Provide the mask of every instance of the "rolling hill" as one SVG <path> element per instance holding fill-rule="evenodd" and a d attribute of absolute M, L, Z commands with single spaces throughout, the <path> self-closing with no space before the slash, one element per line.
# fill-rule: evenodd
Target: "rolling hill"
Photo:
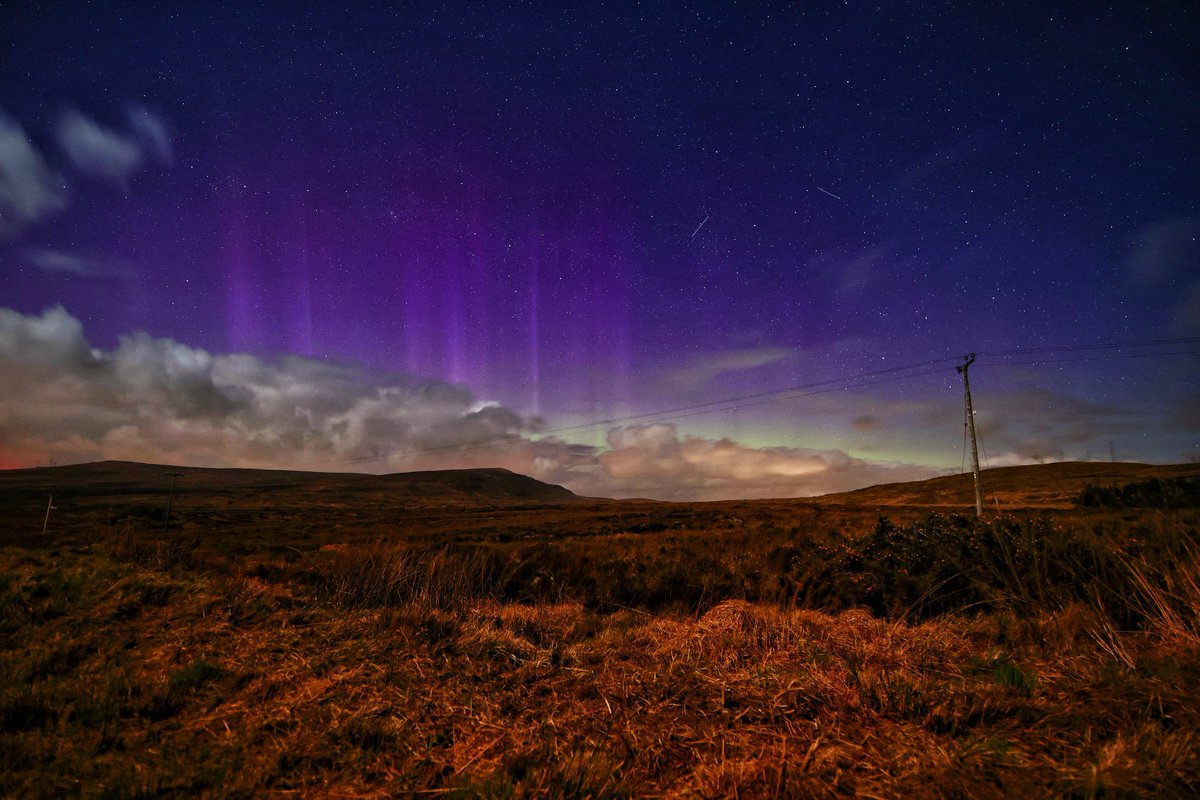
<path fill-rule="evenodd" d="M 397 473 L 384 475 L 273 470 L 181 467 L 118 461 L 103 461 L 83 464 L 0 472 L 0 505 L 18 504 L 31 496 L 44 497 L 51 494 L 81 504 L 93 502 L 135 502 L 140 498 L 160 497 L 171 490 L 172 473 L 176 473 L 174 495 L 194 506 L 224 506 L 248 504 L 263 507 L 282 505 L 290 507 L 321 506 L 351 507 L 360 502 L 386 502 L 393 505 L 456 506 L 540 504 L 568 503 L 580 499 L 569 490 L 502 469 L 479 469 Z"/>
<path fill-rule="evenodd" d="M 1120 485 L 1157 478 L 1200 477 L 1200 464 L 1156 465 L 1133 463 L 1086 462 L 1062 462 L 1046 464 L 993 468 L 981 471 L 981 486 L 987 511 L 1010 510 L 1018 508 L 1068 508 L 1086 485 Z M 967 508 L 974 506 L 972 474 L 965 473 L 938 477 L 922 481 L 879 485 L 854 491 L 813 498 L 817 503 L 860 506 L 917 506 Z"/>

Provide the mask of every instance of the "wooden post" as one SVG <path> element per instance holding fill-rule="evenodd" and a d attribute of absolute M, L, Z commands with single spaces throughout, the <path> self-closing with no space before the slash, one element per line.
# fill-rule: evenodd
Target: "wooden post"
<path fill-rule="evenodd" d="M 963 375 L 966 400 L 967 425 L 970 433 L 972 457 L 976 514 L 977 518 L 981 518 L 983 513 L 983 502 L 980 481 L 980 472 L 974 413 L 969 385 L 968 368 L 975 360 L 975 353 L 964 357 L 964 364 L 957 367 L 957 371 Z"/>
<path fill-rule="evenodd" d="M 171 511 L 176 479 L 183 474 L 174 471 L 168 474 L 172 479 L 171 486 L 166 513 L 164 519 L 164 525 L 163 529 L 164 533 L 167 531 L 169 523 L 169 519 Z"/>
<path fill-rule="evenodd" d="M 50 495 L 45 514 L 42 532 L 42 536 L 45 537 L 48 526 L 48 522 L 52 508 L 53 495 Z"/>

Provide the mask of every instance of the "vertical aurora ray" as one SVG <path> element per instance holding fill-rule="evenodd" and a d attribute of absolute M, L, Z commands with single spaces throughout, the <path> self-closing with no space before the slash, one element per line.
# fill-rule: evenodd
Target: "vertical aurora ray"
<path fill-rule="evenodd" d="M 541 417 L 541 389 L 540 312 L 541 232 L 535 221 L 530 239 L 530 251 L 527 255 L 528 271 L 527 279 L 529 359 L 529 400 L 531 414 L 535 417 Z"/>
<path fill-rule="evenodd" d="M 441 304 L 444 308 L 443 347 L 445 362 L 442 374 L 454 383 L 464 382 L 467 372 L 465 338 L 467 334 L 464 316 L 464 270 L 476 257 L 467 243 L 459 242 L 457 247 L 450 248 L 451 257 L 445 261 L 441 273 L 444 277 L 441 289 Z"/>
<path fill-rule="evenodd" d="M 236 207 L 227 206 L 223 215 L 221 253 L 224 285 L 226 337 L 229 348 L 234 351 L 252 350 L 258 342 L 260 331 L 257 297 L 260 289 L 255 270 L 253 253 L 248 245 L 244 220 Z"/>
<path fill-rule="evenodd" d="M 290 302 L 285 306 L 287 330 L 286 345 L 289 351 L 309 356 L 313 355 L 313 332 L 311 286 L 311 247 L 305 206 L 301 204 L 296 214 L 296 223 L 293 235 L 294 243 L 291 248 L 293 255 L 290 261 L 293 266 L 288 282 Z"/>

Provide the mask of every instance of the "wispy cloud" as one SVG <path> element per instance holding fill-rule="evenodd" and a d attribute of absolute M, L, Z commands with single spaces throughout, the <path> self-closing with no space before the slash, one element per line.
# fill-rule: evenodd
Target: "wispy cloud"
<path fill-rule="evenodd" d="M 1200 219 L 1186 217 L 1163 220 L 1144 226 L 1133 233 L 1125 263 L 1127 275 L 1131 283 L 1136 286 L 1161 286 L 1180 276 L 1190 273 L 1194 276 L 1200 254 Z"/>
<path fill-rule="evenodd" d="M 172 143 L 166 122 L 142 105 L 131 105 L 126 109 L 130 132 L 124 133 L 103 125 L 75 109 L 69 109 L 61 115 L 56 128 L 57 141 L 70 162 L 78 171 L 126 190 L 132 177 L 145 167 L 148 159 L 164 164 L 170 164 L 173 157 Z"/>
<path fill-rule="evenodd" d="M 869 286 L 888 274 L 894 267 L 893 263 L 896 250 L 896 242 L 890 239 L 862 248 L 835 247 L 816 254 L 806 262 L 805 268 L 809 273 L 820 277 L 822 284 L 837 294 L 846 297 L 859 295 Z"/>
<path fill-rule="evenodd" d="M 141 104 L 130 104 L 127 108 L 127 117 L 131 128 L 145 154 L 162 164 L 168 165 L 173 161 L 174 155 L 172 137 L 166 122 L 159 116 Z"/>
<path fill-rule="evenodd" d="M 63 112 L 56 129 L 57 138 L 61 147 L 73 166 L 79 171 L 127 190 L 129 180 L 142 166 L 143 154 L 136 137 L 122 134 L 103 126 L 76 110 Z"/>
<path fill-rule="evenodd" d="M 66 189 L 62 176 L 53 171 L 30 141 L 20 125 L 0 111 L 0 240 L 12 237 L 28 224 L 35 222 L 66 206 Z"/>
<path fill-rule="evenodd" d="M 24 252 L 28 262 L 44 272 L 79 277 L 99 279 L 123 279 L 129 277 L 131 271 L 127 265 L 113 260 L 52 249 L 29 247 Z"/>
<path fill-rule="evenodd" d="M 1174 300 L 1166 306 L 1171 328 L 1180 333 L 1193 333 L 1200 330 L 1200 217 L 1182 217 L 1159 221 L 1141 228 L 1133 234 L 1125 262 L 1126 276 L 1130 286 L 1143 291 L 1170 291 Z"/>
<path fill-rule="evenodd" d="M 1200 391 L 1179 399 L 1173 406 L 1165 422 L 1170 430 L 1195 432 L 1200 432 Z"/>
<path fill-rule="evenodd" d="M 1182 333 L 1194 333 L 1200 330 L 1200 277 L 1193 282 L 1181 293 L 1180 300 L 1175 305 L 1173 309 L 1174 316 L 1172 320 L 1172 326 L 1175 331 Z"/>
<path fill-rule="evenodd" d="M 661 387 L 671 392 L 688 393 L 709 384 L 725 373 L 749 370 L 779 362 L 791 357 L 795 352 L 790 348 L 772 347 L 755 347 L 698 354 L 691 358 L 685 365 L 667 370 L 661 378 Z"/>
<path fill-rule="evenodd" d="M 151 161 L 166 165 L 172 162 L 173 150 L 168 126 L 162 118 L 141 105 L 130 105 L 127 110 L 130 133 L 122 133 L 102 125 L 73 108 L 62 114 L 55 129 L 55 136 L 69 166 L 68 171 L 87 175 L 128 191 L 130 180 Z M 25 227 L 65 208 L 68 202 L 67 178 L 48 164 L 46 159 L 29 138 L 21 125 L 0 110 L 0 241 L 13 238 Z"/>
<path fill-rule="evenodd" d="M 987 466 L 1001 466 L 1048 461 L 1075 460 L 1106 456 L 1108 440 L 1146 430 L 1148 421 L 1133 412 L 1117 406 L 1081 399 L 1061 392 L 1030 386 L 987 393 L 976 397 L 976 425 L 982 450 L 982 459 Z M 925 417 L 930 424 L 939 424 L 951 415 L 964 420 L 962 405 L 944 403 L 930 406 Z"/>

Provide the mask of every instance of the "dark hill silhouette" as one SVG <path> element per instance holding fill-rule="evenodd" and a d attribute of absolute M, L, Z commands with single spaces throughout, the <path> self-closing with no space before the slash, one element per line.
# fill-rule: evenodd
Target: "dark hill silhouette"
<path fill-rule="evenodd" d="M 1001 509 L 1070 507 L 1084 487 L 1090 485 L 1121 485 L 1155 478 L 1162 479 L 1200 476 L 1200 464 L 1154 465 L 1131 463 L 1088 462 L 1063 462 L 1059 463 L 994 468 L 981 471 L 981 486 L 988 511 L 995 511 L 998 504 Z M 970 472 L 939 477 L 922 481 L 879 485 L 849 492 L 813 498 L 818 503 L 863 506 L 946 506 L 968 509 L 974 506 L 973 481 Z"/>
<path fill-rule="evenodd" d="M 169 491 L 171 471 L 182 473 L 176 482 L 176 495 L 206 505 L 232 506 L 248 502 L 262 506 L 354 508 L 357 504 L 429 507 L 540 505 L 568 504 L 597 498 L 581 498 L 565 488 L 500 468 L 408 472 L 383 475 L 233 468 L 199 468 L 120 461 L 102 461 L 83 464 L 0 471 L 0 502 L 9 507 L 51 494 L 83 503 L 158 497 Z M 995 468 L 982 471 L 982 487 L 988 509 L 994 512 L 997 502 L 1002 509 L 1071 506 L 1085 485 L 1116 486 L 1153 478 L 1200 477 L 1200 464 L 1157 465 L 1098 462 L 1065 462 L 1049 464 Z M 886 484 L 808 499 L 822 505 L 868 506 L 917 506 L 970 508 L 974 503 L 971 474 L 964 473 L 913 482 Z"/>
<path fill-rule="evenodd" d="M 412 472 L 384 475 L 228 468 L 199 468 L 117 461 L 105 461 L 82 464 L 18 470 L 0 471 L 0 499 L 14 500 L 30 494 L 68 496 L 79 499 L 159 495 L 170 489 L 170 472 L 178 472 L 175 493 L 181 496 L 247 494 L 258 494 L 263 502 L 285 501 L 290 505 L 320 504 L 351 505 L 357 500 L 365 500 L 444 505 L 491 505 L 564 503 L 580 499 L 569 490 L 500 468 Z"/>

